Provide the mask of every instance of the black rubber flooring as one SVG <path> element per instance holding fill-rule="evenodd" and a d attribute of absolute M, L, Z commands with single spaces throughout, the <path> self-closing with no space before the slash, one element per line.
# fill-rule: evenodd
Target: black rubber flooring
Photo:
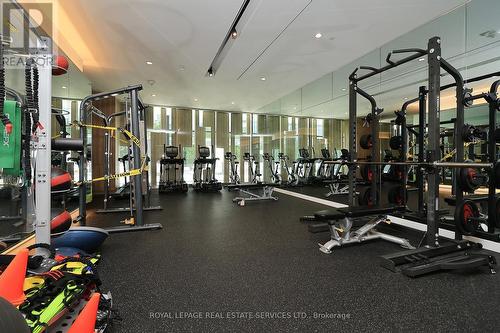
<path fill-rule="evenodd" d="M 329 255 L 320 252 L 316 243 L 328 240 L 329 234 L 309 234 L 298 217 L 326 207 L 282 194 L 277 202 L 250 203 L 240 208 L 230 200 L 235 195 L 224 191 L 219 194 L 203 194 L 190 192 L 186 195 L 161 195 L 162 211 L 146 212 L 146 222 L 162 222 L 164 230 L 111 235 L 102 248 L 103 260 L 99 266 L 105 290 L 112 290 L 114 305 L 124 319 L 114 325 L 113 332 L 314 332 L 341 331 L 372 332 L 376 331 L 493 332 L 499 328 L 498 299 L 500 292 L 500 276 L 483 272 L 465 273 L 441 273 L 414 279 L 390 272 L 379 266 L 377 256 L 401 250 L 397 245 L 380 241 L 342 248 Z M 97 215 L 90 213 L 88 218 L 93 225 L 107 226 L 119 224 L 120 215 Z M 419 233 L 406 232 L 406 236 L 414 243 L 421 237 Z M 317 318 L 316 314 L 328 314 L 329 318 Z"/>

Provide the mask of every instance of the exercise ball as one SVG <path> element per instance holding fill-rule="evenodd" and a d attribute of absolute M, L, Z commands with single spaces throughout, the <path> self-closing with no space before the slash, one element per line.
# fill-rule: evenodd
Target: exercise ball
<path fill-rule="evenodd" d="M 69 63 L 66 57 L 61 55 L 58 55 L 53 57 L 52 71 L 52 75 L 57 76 L 62 75 L 67 73 L 69 67 Z"/>
<path fill-rule="evenodd" d="M 62 169 L 57 167 L 53 167 L 51 170 L 51 187 L 52 191 L 57 191 L 57 192 L 70 190 L 72 185 L 72 179 L 70 174 L 66 171 Z"/>
<path fill-rule="evenodd" d="M 52 210 L 51 217 L 51 233 L 59 233 L 67 231 L 71 226 L 72 222 L 72 218 L 70 213 L 68 211 L 64 210 Z"/>

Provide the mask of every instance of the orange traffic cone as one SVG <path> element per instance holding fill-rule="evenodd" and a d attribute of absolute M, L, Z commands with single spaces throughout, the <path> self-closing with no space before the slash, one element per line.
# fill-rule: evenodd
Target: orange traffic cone
<path fill-rule="evenodd" d="M 21 249 L 0 277 L 0 297 L 3 297 L 15 306 L 20 305 L 26 298 L 23 290 L 24 280 L 26 275 L 29 251 L 26 249 Z"/>
<path fill-rule="evenodd" d="M 98 308 L 100 297 L 100 293 L 94 293 L 90 299 L 69 330 L 68 333 L 95 333 L 95 326 Z"/>

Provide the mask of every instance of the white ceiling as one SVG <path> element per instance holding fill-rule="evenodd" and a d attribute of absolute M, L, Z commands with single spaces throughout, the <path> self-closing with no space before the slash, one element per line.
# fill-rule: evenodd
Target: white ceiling
<path fill-rule="evenodd" d="M 465 0 L 272 0 L 251 0 L 249 16 L 214 77 L 209 79 L 205 74 L 240 7 L 243 0 L 136 0 L 132 1 L 114 0 L 90 1 L 86 0 L 58 1 L 70 19 L 82 41 L 77 41 L 72 37 L 76 51 L 82 45 L 91 52 L 80 52 L 85 74 L 92 80 L 94 89 L 103 91 L 130 84 L 143 83 L 145 90 L 142 96 L 146 103 L 195 107 L 210 109 L 253 111 L 342 66 L 405 33 L 463 4 Z M 313 37 L 318 31 L 324 35 L 320 40 Z M 152 61 L 154 65 L 146 65 L 146 61 Z M 264 75 L 267 81 L 259 80 Z M 150 86 L 149 80 L 156 82 Z"/>

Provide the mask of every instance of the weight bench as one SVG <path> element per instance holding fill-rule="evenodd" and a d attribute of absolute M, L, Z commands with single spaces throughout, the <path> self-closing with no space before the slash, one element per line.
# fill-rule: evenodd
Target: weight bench
<path fill-rule="evenodd" d="M 343 180 L 330 180 L 324 182 L 329 188 L 329 192 L 324 196 L 327 197 L 327 198 L 334 195 L 348 194 L 349 192 L 349 187 L 348 182 L 347 182 Z"/>
<path fill-rule="evenodd" d="M 228 185 L 227 187 L 229 191 L 235 190 L 239 191 L 240 196 L 234 198 L 232 202 L 236 202 L 240 206 L 244 206 L 246 201 L 256 201 L 273 200 L 275 201 L 279 199 L 273 196 L 274 186 L 270 184 L 262 183 L 255 184 L 236 184 Z"/>
<path fill-rule="evenodd" d="M 390 223 L 387 215 L 393 213 L 404 211 L 407 207 L 401 207 L 388 206 L 384 207 L 377 207 L 373 208 L 363 207 L 350 207 L 317 211 L 314 215 L 315 220 L 321 222 L 327 222 L 331 233 L 331 239 L 324 244 L 318 244 L 322 253 L 331 254 L 334 247 L 340 247 L 346 244 L 357 243 L 377 239 L 381 239 L 398 244 L 403 248 L 414 249 L 407 239 L 402 238 L 383 233 L 376 230 L 377 225 L 383 222 Z M 376 216 L 367 222 L 359 221 L 359 218 L 367 217 Z M 358 228 L 355 230 L 351 229 Z"/>

